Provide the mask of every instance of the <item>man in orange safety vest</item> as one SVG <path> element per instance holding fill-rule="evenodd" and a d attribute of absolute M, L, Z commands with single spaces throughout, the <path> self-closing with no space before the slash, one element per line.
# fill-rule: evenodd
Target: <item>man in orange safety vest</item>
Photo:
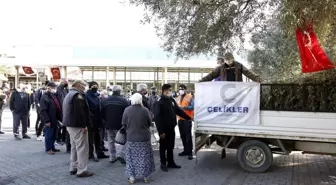
<path fill-rule="evenodd" d="M 193 148 L 192 139 L 192 121 L 190 120 L 186 120 L 180 117 L 178 117 L 178 124 L 180 133 L 180 137 L 181 137 L 184 149 L 185 150 L 178 155 L 181 156 L 188 156 L 188 159 L 191 160 L 193 159 L 193 155 L 192 152 Z M 186 92 L 187 88 L 183 83 L 179 87 L 179 95 L 177 99 L 177 103 L 182 110 L 192 118 L 193 118 L 194 114 L 194 103 L 193 96 L 189 93 Z"/>

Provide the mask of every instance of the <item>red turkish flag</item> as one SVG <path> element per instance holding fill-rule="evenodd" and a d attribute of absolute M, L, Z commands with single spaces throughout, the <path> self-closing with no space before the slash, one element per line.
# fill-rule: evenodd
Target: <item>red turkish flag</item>
<path fill-rule="evenodd" d="M 51 73 L 53 77 L 54 80 L 59 80 L 61 77 L 60 70 L 57 66 L 57 68 L 51 68 Z"/>
<path fill-rule="evenodd" d="M 296 32 L 296 38 L 298 45 L 301 60 L 302 64 L 302 72 L 305 73 L 315 72 L 329 69 L 336 68 L 335 67 L 331 62 L 321 47 L 314 32 L 313 31 L 313 25 L 311 21 L 310 23 L 305 26 L 302 28 L 297 27 Z"/>
<path fill-rule="evenodd" d="M 22 67 L 25 74 L 29 74 L 29 75 L 34 73 L 34 72 L 31 67 L 26 67 L 24 66 Z"/>

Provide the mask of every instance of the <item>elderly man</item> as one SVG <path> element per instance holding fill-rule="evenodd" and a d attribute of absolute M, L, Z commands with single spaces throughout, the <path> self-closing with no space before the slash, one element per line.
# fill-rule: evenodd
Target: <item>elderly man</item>
<path fill-rule="evenodd" d="M 47 85 L 47 91 L 42 95 L 40 103 L 40 110 L 41 122 L 45 127 L 44 126 L 45 141 L 45 145 L 46 153 L 50 155 L 54 155 L 55 153 L 61 151 L 58 149 L 56 149 L 54 145 L 56 137 L 56 129 L 59 123 L 62 119 L 62 110 L 61 105 L 58 100 L 55 96 L 56 90 L 57 85 L 53 82 L 49 82 Z"/>
<path fill-rule="evenodd" d="M 149 97 L 149 101 L 150 109 L 153 110 L 154 108 L 154 104 L 159 98 L 157 91 L 157 89 L 154 85 L 152 88 L 151 86 L 151 95 Z"/>
<path fill-rule="evenodd" d="M 62 80 L 61 78 L 61 83 L 57 88 L 56 96 L 61 105 L 63 105 L 63 103 L 64 99 L 69 92 L 68 85 L 68 80 L 63 78 Z M 65 127 L 61 126 L 58 126 L 58 129 L 56 137 L 57 144 L 62 145 L 65 143 L 63 142 L 67 142 L 67 150 L 69 153 L 70 148 L 69 143 L 69 139 L 67 139 L 67 135 L 68 135 Z"/>
<path fill-rule="evenodd" d="M 211 81 L 219 77 L 220 78 L 215 81 L 243 81 L 243 74 L 247 77 L 253 81 L 260 82 L 262 81 L 262 79 L 249 70 L 239 62 L 235 61 L 234 57 L 232 53 L 226 53 L 224 56 L 224 64 L 221 65 L 216 68 L 210 73 L 206 76 L 201 79 L 200 82 Z"/>
<path fill-rule="evenodd" d="M 137 87 L 137 92 L 142 95 L 142 103 L 144 107 L 151 111 L 151 109 L 149 101 L 147 97 L 146 96 L 148 92 L 147 93 L 148 86 L 145 84 L 138 84 Z"/>
<path fill-rule="evenodd" d="M 65 98 L 63 102 L 63 124 L 67 129 L 68 133 L 69 132 L 71 144 L 71 153 L 70 174 L 73 175 L 77 174 L 77 177 L 88 177 L 93 175 L 93 173 L 87 171 L 89 156 L 89 144 L 88 137 L 87 128 L 91 126 L 89 107 L 85 99 L 84 91 L 85 91 L 87 85 L 83 80 L 78 80 L 73 83 L 73 88 L 68 94 Z"/>
<path fill-rule="evenodd" d="M 19 136 L 19 131 L 20 121 L 22 125 L 22 138 L 25 139 L 30 139 L 30 138 L 27 134 L 28 125 L 29 113 L 31 105 L 30 103 L 30 99 L 28 93 L 26 93 L 26 87 L 22 86 L 21 90 L 14 90 L 10 97 L 10 110 L 12 111 L 13 115 L 13 130 L 14 136 L 16 140 L 22 140 Z"/>
<path fill-rule="evenodd" d="M 121 90 L 122 92 L 121 86 L 117 85 L 112 88 L 113 94 L 113 95 L 103 100 L 102 105 L 102 116 L 106 123 L 106 127 L 108 136 L 109 143 L 110 161 L 112 163 L 116 162 L 118 160 L 123 164 L 125 164 L 124 154 L 125 146 L 121 146 L 120 150 L 117 155 L 117 153 L 115 143 L 115 139 L 117 132 L 121 129 L 122 125 L 122 119 L 124 111 L 129 105 L 129 103 L 125 97 L 124 99 L 121 95 Z"/>

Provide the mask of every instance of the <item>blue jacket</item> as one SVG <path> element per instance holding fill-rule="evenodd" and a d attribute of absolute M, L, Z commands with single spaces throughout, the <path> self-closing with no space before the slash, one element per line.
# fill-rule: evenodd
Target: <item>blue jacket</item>
<path fill-rule="evenodd" d="M 96 127 L 100 128 L 102 127 L 101 108 L 101 102 L 99 97 L 99 93 L 94 93 L 90 90 L 88 90 L 85 95 L 85 96 L 89 109 L 91 121 L 93 126 Z"/>

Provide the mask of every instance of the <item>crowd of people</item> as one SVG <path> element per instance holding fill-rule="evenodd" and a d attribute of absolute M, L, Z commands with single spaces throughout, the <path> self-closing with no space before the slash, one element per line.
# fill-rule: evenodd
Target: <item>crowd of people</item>
<path fill-rule="evenodd" d="M 180 85 L 180 102 L 175 102 L 170 84 L 162 85 L 162 95 L 159 97 L 157 87 L 151 87 L 149 94 L 147 84 L 137 84 L 137 91 L 130 96 L 122 96 L 123 88 L 118 85 L 114 86 L 106 91 L 99 91 L 99 84 L 93 81 L 87 83 L 81 80 L 75 81 L 70 88 L 66 79 L 62 79 L 59 85 L 52 81 L 48 81 L 32 95 L 28 94 L 26 85 L 16 89 L 9 95 L 9 107 L 13 115 L 13 132 L 15 140 L 30 139 L 27 132 L 30 113 L 33 102 L 37 113 L 37 118 L 35 128 L 37 140 L 44 140 L 46 154 L 53 155 L 60 151 L 55 145 L 66 145 L 66 152 L 71 154 L 70 174 L 80 177 L 88 177 L 93 175 L 87 168 L 89 160 L 97 162 L 103 158 L 108 158 L 111 163 L 119 162 L 126 165 L 126 174 L 130 183 L 134 183 L 136 178 L 143 178 L 145 182 L 149 182 L 150 174 L 155 171 L 154 157 L 152 148 L 150 127 L 156 125 L 160 138 L 160 147 L 161 169 L 166 172 L 170 168 L 182 168 L 174 162 L 173 153 L 175 138 L 175 127 L 177 123 L 177 115 L 179 115 L 179 125 L 182 129 L 182 121 L 189 120 L 190 126 L 189 133 L 180 133 L 186 146 L 185 151 L 180 156 L 188 155 L 192 159 L 191 123 L 193 107 L 193 100 L 191 94 L 185 93 L 186 85 Z M 126 144 L 116 147 L 116 135 L 122 127 L 126 132 Z M 104 137 L 108 137 L 107 148 L 105 148 Z M 21 134 L 18 130 L 21 124 Z M 104 154 L 107 150 L 109 155 Z"/>
<path fill-rule="evenodd" d="M 13 115 L 13 132 L 15 140 L 28 139 L 27 130 L 30 124 L 30 112 L 32 107 L 36 108 L 37 117 L 35 128 L 37 140 L 44 140 L 46 154 L 53 155 L 60 151 L 54 145 L 66 145 L 66 152 L 70 153 L 70 174 L 79 177 L 89 177 L 94 174 L 87 169 L 89 160 L 96 162 L 107 157 L 111 163 L 119 162 L 126 165 L 126 174 L 129 182 L 134 184 L 136 179 L 143 178 L 145 182 L 150 182 L 150 176 L 155 170 L 154 156 L 151 141 L 150 127 L 156 126 L 160 138 L 159 143 L 161 170 L 166 172 L 171 168 L 180 169 L 182 167 L 175 163 L 173 151 L 175 144 L 175 127 L 178 126 L 184 149 L 178 156 L 186 156 L 188 160 L 193 160 L 192 124 L 194 105 L 194 97 L 188 90 L 186 85 L 179 85 L 178 95 L 172 91 L 172 86 L 168 84 L 162 85 L 160 95 L 156 87 L 151 87 L 150 93 L 146 84 L 138 84 L 136 91 L 122 96 L 123 88 L 118 85 L 101 91 L 98 83 L 94 81 L 88 83 L 82 80 L 78 80 L 72 83 L 70 88 L 68 80 L 62 79 L 59 85 L 49 80 L 39 89 L 28 95 L 26 85 L 14 90 L 10 95 L 0 91 L 0 134 L 4 134 L 1 130 L 1 115 L 6 104 L 5 100 L 9 98 L 9 107 Z M 248 70 L 241 64 L 235 61 L 232 54 L 228 53 L 222 58 L 218 58 L 219 67 L 199 81 L 242 81 L 242 73 L 255 81 L 261 81 L 261 79 Z M 116 148 L 116 138 L 121 129 L 125 130 L 126 136 L 126 143 Z M 105 137 L 108 141 L 108 148 L 105 147 Z M 21 124 L 21 136 L 18 130 Z M 108 155 L 104 154 L 108 151 Z"/>

